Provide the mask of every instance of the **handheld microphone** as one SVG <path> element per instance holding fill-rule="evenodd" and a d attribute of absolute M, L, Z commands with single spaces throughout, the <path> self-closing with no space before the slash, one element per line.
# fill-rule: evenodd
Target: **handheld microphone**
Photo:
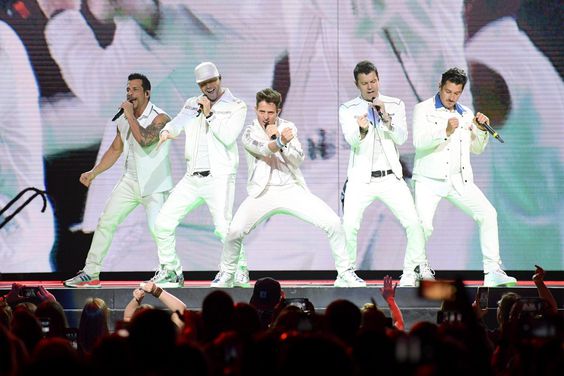
<path fill-rule="evenodd" d="M 372 97 L 371 104 L 371 108 L 374 110 L 375 107 L 376 111 L 377 112 L 380 119 L 381 120 L 383 121 L 383 114 L 381 110 L 381 107 L 377 105 L 374 105 L 373 102 L 376 97 Z"/>
<path fill-rule="evenodd" d="M 122 108 L 121 107 L 117 113 L 116 113 L 112 119 L 112 121 L 114 121 L 118 119 L 124 112 L 124 109 Z"/>
<path fill-rule="evenodd" d="M 200 102 L 199 107 L 199 108 L 196 114 L 196 118 L 197 117 L 202 113 L 203 109 L 203 106 Z"/>
<path fill-rule="evenodd" d="M 276 140 L 277 137 L 276 134 L 272 134 L 270 137 L 271 140 Z M 268 120 L 264 120 L 263 125 L 265 128 L 265 130 L 268 124 Z"/>
<path fill-rule="evenodd" d="M 482 126 L 485 127 L 488 132 L 495 138 L 499 141 L 499 142 L 504 143 L 504 141 L 497 131 L 490 126 L 489 124 L 485 123 L 478 123 Z M 477 119 L 476 122 L 478 122 Z"/>

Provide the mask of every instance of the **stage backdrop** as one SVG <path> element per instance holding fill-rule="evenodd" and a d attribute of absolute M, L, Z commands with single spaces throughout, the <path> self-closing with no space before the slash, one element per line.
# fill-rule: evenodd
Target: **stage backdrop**
<path fill-rule="evenodd" d="M 16 6 L 14 1 L 1 1 L 0 34 L 0 106 L 2 115 L 0 138 L 0 209 L 21 190 L 30 186 L 48 190 L 49 202 L 43 214 L 41 198 L 37 198 L 0 231 L 0 272 L 76 271 L 82 267 L 96 223 L 105 202 L 122 173 L 123 159 L 95 180 L 88 190 L 77 182 L 81 173 L 92 168 L 115 138 L 116 126 L 110 120 L 124 99 L 128 73 L 139 72 L 148 76 L 153 86 L 151 100 L 174 117 L 188 97 L 200 94 L 192 70 L 200 61 L 216 62 L 226 87 L 248 104 L 247 124 L 254 119 L 255 92 L 271 85 L 285 96 L 281 117 L 294 122 L 306 154 L 302 169 L 310 189 L 341 215 L 340 191 L 345 180 L 349 151 L 338 123 L 338 105 L 358 95 L 352 73 L 357 62 L 368 58 L 378 67 L 382 94 L 401 98 L 405 103 L 410 134 L 413 105 L 436 94 L 441 73 L 455 65 L 468 71 L 470 78 L 460 102 L 489 116 L 506 143 L 491 139 L 485 153 L 471 158 L 476 182 L 497 209 L 502 259 L 508 270 L 531 270 L 536 263 L 549 270 L 563 270 L 564 200 L 564 127 L 563 42 L 558 1 L 532 2 L 505 2 L 449 0 L 411 1 L 326 0 L 161 1 L 76 1 L 77 10 L 66 9 L 47 19 L 38 3 L 26 0 Z M 327 240 L 322 231 L 295 218 L 278 215 L 259 225 L 244 241 L 250 270 L 329 270 L 334 268 Z M 438 270 L 482 270 L 477 227 L 473 220 L 444 200 L 439 206 L 427 250 L 432 267 Z M 367 209 L 359 235 L 358 268 L 364 270 L 401 270 L 406 241 L 402 227 L 385 205 L 377 201 Z M 138 207 L 118 229 L 102 270 L 107 271 L 149 271 L 157 267 L 156 247 L 148 232 L 143 207 Z M 211 218 L 205 205 L 190 213 L 177 229 L 177 248 L 185 270 L 217 270 L 222 245 L 214 235 Z M 185 173 L 183 135 L 170 145 L 175 182 Z M 247 170 L 241 143 L 235 207 L 246 197 Z M 399 147 L 409 186 L 414 152 L 411 134 L 405 144 Z"/>

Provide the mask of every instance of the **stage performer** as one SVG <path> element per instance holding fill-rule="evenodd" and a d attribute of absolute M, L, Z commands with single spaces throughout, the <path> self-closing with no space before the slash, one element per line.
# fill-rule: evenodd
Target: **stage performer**
<path fill-rule="evenodd" d="M 481 249 L 483 258 L 484 286 L 511 286 L 516 284 L 516 279 L 507 275 L 501 268 L 498 234 L 497 214 L 495 209 L 482 192 L 474 183 L 472 169 L 470 162 L 470 153 L 479 154 L 485 150 L 489 137 L 485 124 L 489 124 L 489 118 L 478 111 L 475 115 L 469 108 L 457 102 L 467 82 L 467 75 L 461 68 L 451 68 L 442 74 L 438 94 L 416 105 L 414 109 L 413 122 L 413 140 L 416 151 L 414 166 L 415 196 L 416 208 L 422 223 L 426 241 L 433 232 L 433 219 L 438 203 L 444 197 L 471 217 L 479 224 Z"/>
<path fill-rule="evenodd" d="M 379 92 L 380 84 L 378 71 L 374 64 L 369 61 L 361 61 L 354 68 L 354 79 L 360 95 L 341 105 L 339 109 L 339 119 L 345 139 L 351 147 L 348 169 L 348 178 L 345 189 L 343 223 L 346 235 L 348 255 L 352 263 L 356 265 L 357 249 L 357 236 L 365 209 L 376 200 L 381 200 L 394 214 L 404 228 L 407 236 L 407 243 L 400 286 L 416 286 L 421 279 L 434 279 L 434 271 L 430 268 L 425 252 L 425 241 L 422 227 L 417 214 L 412 194 L 403 178 L 402 167 L 399 160 L 398 146 L 403 144 L 408 136 L 404 103 L 400 99 L 383 95 Z"/>
<path fill-rule="evenodd" d="M 248 166 L 248 179 L 247 190 L 249 195 L 242 203 L 235 214 L 225 241 L 219 272 L 211 284 L 212 287 L 233 287 L 234 274 L 244 238 L 260 223 L 277 214 L 288 214 L 319 227 L 327 234 L 338 274 L 334 287 L 363 287 L 367 284 L 356 275 L 354 268 L 346 253 L 345 235 L 338 215 L 324 202 L 308 190 L 300 168 L 304 158 L 302 147 L 297 137 L 297 129 L 294 124 L 278 117 L 282 100 L 281 94 L 269 87 L 256 93 L 256 118 L 243 132 L 242 141 L 246 151 Z M 291 244 L 277 244 L 282 249 Z M 288 240 L 293 237 L 288 233 Z"/>
<path fill-rule="evenodd" d="M 168 193 L 173 186 L 168 145 L 158 148 L 159 133 L 171 118 L 150 101 L 151 83 L 147 77 L 138 73 L 128 75 L 126 99 L 120 106 L 120 115 L 116 121 L 117 130 L 113 141 L 97 165 L 89 171 L 82 173 L 79 180 L 87 188 L 97 176 L 112 166 L 124 152 L 125 158 L 125 168 L 122 176 L 110 195 L 96 228 L 83 270 L 74 277 L 63 282 L 66 287 L 101 288 L 99 276 L 104 258 L 107 254 L 117 227 L 140 203 L 145 207 L 149 230 L 155 239 L 155 220 L 167 197 Z"/>
<path fill-rule="evenodd" d="M 176 117 L 161 130 L 159 145 L 177 137 L 183 129 L 186 133 L 185 150 L 187 172 L 174 188 L 158 216 L 155 227 L 160 267 L 151 281 L 162 287 L 175 287 L 182 274 L 182 267 L 176 249 L 175 231 L 180 222 L 189 212 L 206 202 L 214 223 L 216 235 L 223 243 L 232 217 L 232 209 L 234 201 L 236 172 L 239 162 L 237 139 L 244 125 L 247 109 L 246 103 L 234 96 L 229 89 L 222 86 L 222 78 L 216 65 L 211 62 L 203 62 L 195 67 L 194 71 L 196 80 L 202 94 L 188 99 Z M 248 272 L 243 252 L 240 259 L 236 283 L 242 287 L 250 287 Z"/>

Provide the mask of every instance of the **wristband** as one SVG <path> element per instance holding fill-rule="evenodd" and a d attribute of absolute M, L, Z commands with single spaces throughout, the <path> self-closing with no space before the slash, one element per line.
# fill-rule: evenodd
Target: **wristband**
<path fill-rule="evenodd" d="M 155 285 L 153 289 L 152 288 L 151 293 L 155 298 L 159 298 L 163 291 L 163 289 Z"/>
<path fill-rule="evenodd" d="M 282 144 L 281 137 L 277 137 L 279 138 L 276 138 L 275 142 L 276 142 L 277 147 L 281 149 L 287 145 Z"/>
<path fill-rule="evenodd" d="M 206 119 L 208 119 L 213 116 L 213 114 L 215 113 L 211 112 L 206 116 Z"/>

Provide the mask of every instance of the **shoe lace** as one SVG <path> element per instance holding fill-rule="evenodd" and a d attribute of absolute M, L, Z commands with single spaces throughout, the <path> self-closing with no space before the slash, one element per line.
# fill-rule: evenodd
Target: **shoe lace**
<path fill-rule="evenodd" d="M 153 282 L 163 278 L 164 276 L 165 278 L 167 271 L 162 268 L 160 268 L 156 270 L 155 275 L 149 280 Z"/>
<path fill-rule="evenodd" d="M 416 279 L 417 276 L 416 273 L 412 272 L 404 272 L 401 276 L 400 274 L 400 279 L 404 278 L 405 275 L 405 279 L 406 278 Z"/>
<path fill-rule="evenodd" d="M 435 275 L 435 271 L 432 269 L 430 267 L 428 263 L 425 263 L 421 265 L 421 274 L 424 275 L 428 273 L 433 275 L 433 276 Z"/>
<path fill-rule="evenodd" d="M 357 282 L 362 282 L 362 279 L 357 275 L 353 269 L 350 269 L 346 271 L 343 276 L 345 280 L 353 280 Z"/>

